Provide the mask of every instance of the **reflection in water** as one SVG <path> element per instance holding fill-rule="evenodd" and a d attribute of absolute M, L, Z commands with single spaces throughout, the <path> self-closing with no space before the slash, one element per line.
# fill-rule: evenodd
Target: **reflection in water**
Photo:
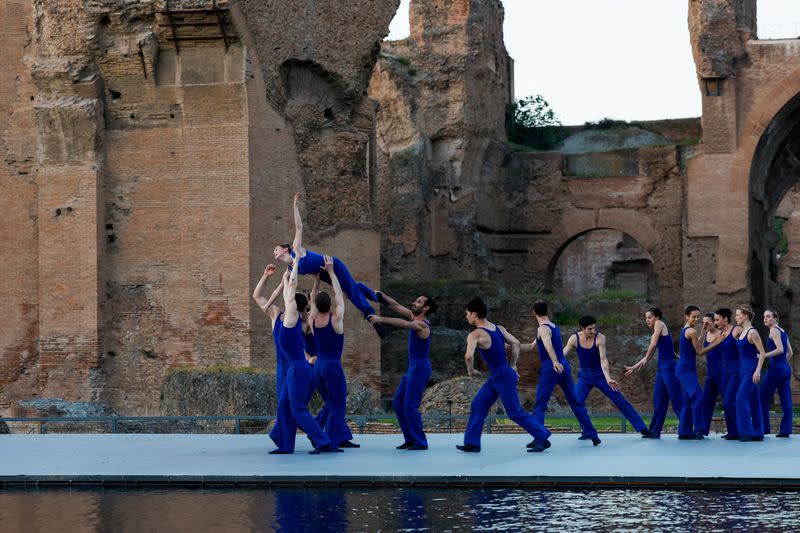
<path fill-rule="evenodd" d="M 356 531 L 576 531 L 609 532 L 637 530 L 648 531 L 716 531 L 747 530 L 788 532 L 797 530 L 800 522 L 800 500 L 795 493 L 723 491 L 648 491 L 626 490 L 565 491 L 517 490 L 367 490 L 307 489 L 253 490 L 184 489 L 179 490 L 136 489 L 0 489 L 0 531 L 205 531 L 214 530 L 237 531 L 323 532 Z"/>

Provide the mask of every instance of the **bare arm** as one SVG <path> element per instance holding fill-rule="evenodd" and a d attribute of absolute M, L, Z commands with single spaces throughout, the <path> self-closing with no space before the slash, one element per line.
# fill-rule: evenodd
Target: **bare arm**
<path fill-rule="evenodd" d="M 267 280 L 276 272 L 276 267 L 270 263 L 265 269 L 253 292 L 252 296 L 254 300 L 261 309 L 266 312 L 271 304 L 270 300 L 263 296 L 263 290 Z"/>
<path fill-rule="evenodd" d="M 597 344 L 600 358 L 601 368 L 605 378 L 610 387 L 615 391 L 619 391 L 620 387 L 618 382 L 611 377 L 610 372 L 610 365 L 607 357 L 606 346 L 606 340 L 604 335 L 598 333 Z"/>
<path fill-rule="evenodd" d="M 787 339 L 786 356 L 787 360 L 791 359 L 791 358 L 793 355 L 793 350 L 790 342 L 788 342 L 788 337 Z"/>
<path fill-rule="evenodd" d="M 305 255 L 305 251 L 302 245 L 303 227 L 299 206 L 299 202 L 302 197 L 301 193 L 297 192 L 294 196 L 293 205 L 293 215 L 295 227 L 295 235 L 293 241 L 292 247 L 296 255 L 301 257 Z"/>
<path fill-rule="evenodd" d="M 552 333 L 549 327 L 543 325 L 539 327 L 538 334 L 553 365 L 553 366 L 557 373 L 562 373 L 564 369 L 562 364 L 558 361 L 552 341 Z"/>
<path fill-rule="evenodd" d="M 765 359 L 766 359 L 763 344 L 760 336 L 754 328 L 747 335 L 748 340 L 755 345 L 759 353 L 757 367 L 752 378 L 754 384 L 759 384 L 761 377 L 761 372 Z"/>
<path fill-rule="evenodd" d="M 383 299 L 384 299 L 389 307 L 399 314 L 406 317 L 406 318 L 411 319 L 413 316 L 412 312 L 407 308 L 403 306 L 384 292 L 382 292 Z"/>
<path fill-rule="evenodd" d="M 701 340 L 698 332 L 693 328 L 689 328 L 692 330 L 685 333 L 689 335 L 696 352 L 698 356 L 703 355 L 717 347 L 722 341 L 725 337 L 724 333 L 720 333 L 715 340 L 704 347 Z"/>
<path fill-rule="evenodd" d="M 293 263 L 293 267 L 286 283 L 284 283 L 284 291 L 283 291 L 285 311 L 284 326 L 288 328 L 294 327 L 297 323 L 299 317 L 299 313 L 295 299 L 297 285 L 298 269 L 298 263 L 299 257 L 296 255 Z"/>
<path fill-rule="evenodd" d="M 316 299 L 319 292 L 320 280 L 318 274 L 314 280 L 311 291 L 309 295 L 309 304 L 311 308 L 311 311 L 309 315 L 309 322 L 312 323 L 314 319 L 318 316 L 319 312 L 316 306 Z"/>
<path fill-rule="evenodd" d="M 625 375 L 628 376 L 644 367 L 654 354 L 662 331 L 662 322 L 658 321 L 656 324 L 648 347 L 645 356 L 632 366 L 625 366 Z"/>
<path fill-rule="evenodd" d="M 500 327 L 500 330 L 503 335 L 505 340 L 511 347 L 511 356 L 510 365 L 516 372 L 517 363 L 519 358 L 521 345 L 520 341 L 508 332 L 504 327 Z"/>
<path fill-rule="evenodd" d="M 427 324 L 425 322 L 417 320 L 407 320 L 398 318 L 384 317 L 376 315 L 369 315 L 368 319 L 372 324 L 377 323 L 386 324 L 401 328 L 415 330 L 421 339 L 427 339 L 430 335 L 430 331 Z"/>
<path fill-rule="evenodd" d="M 563 347 L 563 353 L 566 357 L 575 347 L 578 340 L 578 334 L 574 334 L 569 337 L 567 344 Z"/>
<path fill-rule="evenodd" d="M 769 336 L 773 341 L 776 347 L 776 348 L 771 351 L 766 353 L 765 356 L 767 358 L 776 356 L 780 354 L 783 354 L 784 350 L 783 343 L 781 337 L 780 331 L 776 328 L 771 328 Z"/>
<path fill-rule="evenodd" d="M 343 331 L 343 324 L 345 308 L 345 303 L 341 286 L 333 267 L 334 267 L 332 256 L 325 255 L 324 258 L 324 270 L 328 272 L 334 292 L 334 306 L 332 316 L 334 329 L 336 332 L 341 334 Z M 318 277 L 317 282 L 320 281 Z"/>
<path fill-rule="evenodd" d="M 478 342 L 479 331 L 475 330 L 468 335 L 466 352 L 464 357 L 468 375 L 470 377 L 471 377 L 478 372 L 474 367 L 474 357 Z"/>

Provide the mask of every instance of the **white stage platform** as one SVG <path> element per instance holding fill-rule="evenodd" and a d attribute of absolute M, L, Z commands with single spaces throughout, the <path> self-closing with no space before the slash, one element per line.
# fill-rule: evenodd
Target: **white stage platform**
<path fill-rule="evenodd" d="M 150 484 L 220 486 L 258 485 L 472 487 L 519 486 L 542 487 L 711 487 L 800 488 L 800 436 L 782 440 L 768 435 L 764 442 L 744 443 L 723 441 L 717 434 L 702 441 L 678 441 L 675 436 L 664 436 L 659 440 L 641 439 L 638 434 L 603 434 L 601 446 L 593 447 L 589 441 L 578 441 L 575 434 L 553 434 L 551 448 L 543 453 L 526 453 L 525 445 L 530 439 L 525 435 L 484 435 L 481 454 L 467 454 L 454 449 L 463 437 L 457 434 L 430 434 L 428 451 L 400 451 L 393 448 L 402 441 L 399 435 L 357 435 L 355 440 L 363 447 L 335 454 L 307 455 L 311 448 L 306 438 L 300 435 L 295 455 L 267 455 L 273 445 L 264 435 L 114 435 L 13 435 L 0 435 L 0 485 L 129 485 Z"/>

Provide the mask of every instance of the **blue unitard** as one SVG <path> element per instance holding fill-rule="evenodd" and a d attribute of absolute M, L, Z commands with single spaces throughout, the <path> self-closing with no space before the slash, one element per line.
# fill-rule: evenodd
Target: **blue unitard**
<path fill-rule="evenodd" d="M 731 331 L 718 347 L 722 352 L 724 365 L 725 379 L 725 386 L 723 398 L 723 406 L 727 432 L 727 437 L 733 439 L 738 438 L 739 434 L 737 422 L 736 409 L 736 397 L 740 384 L 740 373 L 739 352 L 732 328 Z"/>
<path fill-rule="evenodd" d="M 324 410 L 328 412 L 324 418 L 318 415 L 317 419 L 334 445 L 338 445 L 353 438 L 352 434 L 345 421 L 347 390 L 347 384 L 341 361 L 344 343 L 344 335 L 336 332 L 332 323 L 332 317 L 328 316 L 328 324 L 319 328 L 314 325 L 314 335 L 317 339 L 318 357 L 314 366 L 314 374 L 316 383 L 325 404 L 320 413 Z"/>
<path fill-rule="evenodd" d="M 770 364 L 763 378 L 760 388 L 760 398 L 762 409 L 762 417 L 764 433 L 770 433 L 769 411 L 774 399 L 774 395 L 777 389 L 783 414 L 780 425 L 779 433 L 787 435 L 792 434 L 792 406 L 791 383 L 791 370 L 786 357 L 789 339 L 785 331 L 781 328 L 776 326 L 780 333 L 784 351 L 780 354 L 770 358 Z M 768 352 L 776 348 L 774 341 L 769 337 L 768 342 Z"/>
<path fill-rule="evenodd" d="M 284 352 L 280 344 L 279 336 L 282 329 L 282 322 L 283 312 L 281 312 L 276 319 L 273 328 L 273 336 L 276 352 L 276 369 L 275 373 L 276 379 L 276 401 L 280 399 L 285 379 L 287 365 Z M 269 435 L 276 445 L 280 446 L 280 430 L 277 416 Z"/>
<path fill-rule="evenodd" d="M 406 443 L 427 447 L 428 443 L 423 428 L 422 418 L 419 412 L 419 407 L 432 372 L 429 356 L 431 341 L 431 335 L 426 339 L 421 339 L 415 330 L 410 329 L 408 340 L 408 369 L 399 384 L 393 399 L 393 406 Z M 425 321 L 430 329 L 429 321 Z"/>
<path fill-rule="evenodd" d="M 602 370 L 599 349 L 597 345 L 597 335 L 595 335 L 592 347 L 588 349 L 582 347 L 580 343 L 580 336 L 576 332 L 576 349 L 579 361 L 578 380 L 576 386 L 576 394 L 578 401 L 584 404 L 591 390 L 595 387 L 609 399 L 638 432 L 644 431 L 647 427 L 641 417 L 620 391 L 615 391 L 609 385 Z"/>
<path fill-rule="evenodd" d="M 500 397 L 507 416 L 513 421 L 525 429 L 537 441 L 547 440 L 551 433 L 531 415 L 522 408 L 517 391 L 518 375 L 508 362 L 506 357 L 504 336 L 500 330 L 499 326 L 495 325 L 494 331 L 484 327 L 480 328 L 487 332 L 491 340 L 490 348 L 484 349 L 477 349 L 489 368 L 490 375 L 486 382 L 479 390 L 472 401 L 470 414 L 463 442 L 480 448 L 481 435 L 485 419 L 496 400 Z"/>
<path fill-rule="evenodd" d="M 599 437 L 593 425 L 583 402 L 577 397 L 569 364 L 563 354 L 563 347 L 561 335 L 559 328 L 553 324 L 546 324 L 551 330 L 552 336 L 552 343 L 558 362 L 565 366 L 561 374 L 557 373 L 554 368 L 543 342 L 537 337 L 536 341 L 541 361 L 541 367 L 536 392 L 535 406 L 532 413 L 535 419 L 540 425 L 544 426 L 544 420 L 548 402 L 556 385 L 560 387 L 570 407 L 581 426 L 582 434 L 594 440 Z"/>
<path fill-rule="evenodd" d="M 294 453 L 296 430 L 298 425 L 318 447 L 329 445 L 330 441 L 325 433 L 315 421 L 308 409 L 308 393 L 313 376 L 311 367 L 305 358 L 302 322 L 298 320 L 297 324 L 290 328 L 283 326 L 279 336 L 281 346 L 286 356 L 288 366 L 281 396 L 278 402 L 278 424 L 280 428 L 279 437 L 276 442 L 280 451 L 288 453 Z"/>
<path fill-rule="evenodd" d="M 725 388 L 727 383 L 723 350 L 721 344 L 706 353 L 707 369 L 707 373 L 703 391 L 703 396 L 702 405 L 703 415 L 702 424 L 699 430 L 705 435 L 709 435 L 711 423 L 718 396 L 724 401 Z M 704 347 L 709 344 L 704 335 Z"/>
<path fill-rule="evenodd" d="M 676 365 L 672 337 L 668 333 L 660 336 L 657 343 L 658 365 L 654 386 L 654 411 L 649 428 L 652 433 L 657 436 L 661 434 L 670 402 L 676 415 L 680 416 L 683 406 L 681 385 L 676 376 Z"/>
<path fill-rule="evenodd" d="M 757 386 L 753 382 L 752 378 L 757 366 L 759 353 L 755 345 L 750 343 L 747 337 L 750 331 L 756 331 L 751 327 L 742 338 L 736 340 L 740 358 L 740 384 L 736 396 L 736 408 L 737 424 L 740 438 L 757 439 L 763 438 L 763 430 L 762 413 Z"/>
<path fill-rule="evenodd" d="M 343 292 L 347 295 L 349 299 L 362 314 L 365 318 L 370 315 L 375 314 L 375 310 L 367 300 L 378 302 L 375 292 L 367 286 L 354 280 L 347 267 L 339 258 L 333 256 L 333 270 L 337 277 Z M 331 285 L 330 275 L 324 269 L 324 256 L 306 248 L 306 255 L 298 261 L 298 275 L 320 275 L 320 280 Z M 290 256 L 294 257 L 296 253 L 292 252 Z"/>
<path fill-rule="evenodd" d="M 304 353 L 311 357 L 315 357 L 318 355 L 317 340 L 311 329 L 308 333 L 304 332 L 303 335 Z M 310 363 L 312 374 L 312 379 L 309 384 L 308 393 L 308 401 L 310 401 L 314 393 L 318 388 L 317 384 L 314 378 L 314 372 L 315 364 Z M 320 427 L 324 427 L 324 424 L 320 424 Z"/>
<path fill-rule="evenodd" d="M 689 327 L 682 328 L 679 344 L 680 357 L 676 367 L 676 376 L 683 389 L 683 409 L 679 415 L 679 423 L 678 432 L 679 436 L 687 436 L 701 433 L 704 420 L 703 403 L 703 393 L 698 380 L 696 366 L 696 351 L 692 341 L 686 338 L 685 334 Z"/>

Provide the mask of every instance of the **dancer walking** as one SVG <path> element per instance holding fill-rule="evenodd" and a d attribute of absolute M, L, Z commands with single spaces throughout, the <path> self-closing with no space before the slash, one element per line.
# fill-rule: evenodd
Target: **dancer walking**
<path fill-rule="evenodd" d="M 788 361 L 793 354 L 787 333 L 778 324 L 778 316 L 776 312 L 768 309 L 764 313 L 764 325 L 770 328 L 768 340 L 766 357 L 770 359 L 770 364 L 764 375 L 760 390 L 760 399 L 762 410 L 762 420 L 765 435 L 771 433 L 769 415 L 776 390 L 777 390 L 782 410 L 782 417 L 777 437 L 788 438 L 792 432 L 792 415 L 791 370 Z"/>
<path fill-rule="evenodd" d="M 740 384 L 736 396 L 736 411 L 740 442 L 757 441 L 763 441 L 763 431 L 762 412 L 757 387 L 761 379 L 761 372 L 765 357 L 764 347 L 760 336 L 752 326 L 752 321 L 754 314 L 751 308 L 747 306 L 740 306 L 736 311 L 735 318 L 742 331 L 741 335 L 737 338 L 737 347 L 739 351 L 740 367 Z"/>

